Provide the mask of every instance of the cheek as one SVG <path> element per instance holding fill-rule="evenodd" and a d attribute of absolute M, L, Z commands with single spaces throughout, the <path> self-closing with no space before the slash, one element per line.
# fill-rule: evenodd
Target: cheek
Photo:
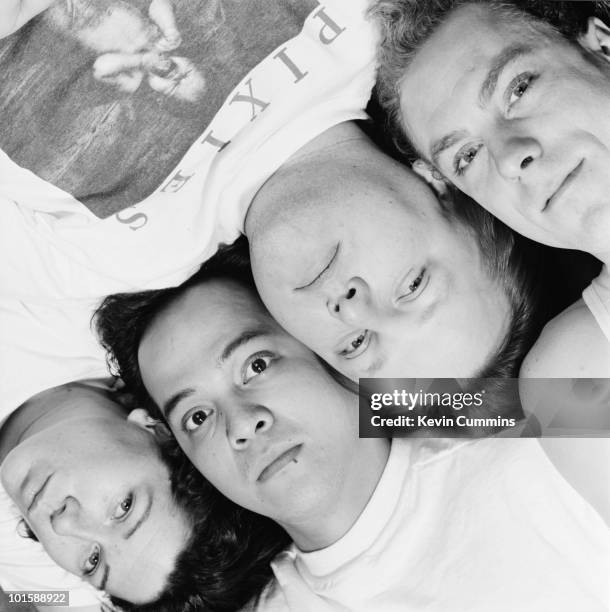
<path fill-rule="evenodd" d="M 45 551 L 57 565 L 69 572 L 75 574 L 80 573 L 77 567 L 78 561 L 77 562 L 78 552 L 75 547 L 73 541 L 66 537 L 59 538 L 53 535 L 38 533 L 39 541 Z"/>
<path fill-rule="evenodd" d="M 331 366 L 348 379 L 356 383 L 358 383 L 361 376 L 368 376 L 364 373 L 360 372 L 348 368 L 345 361 L 340 359 L 335 355 L 333 354 L 328 356 L 326 360 Z M 375 376 L 384 376 L 380 373 Z"/>
<path fill-rule="evenodd" d="M 290 318 L 294 300 L 292 296 L 292 290 L 294 281 L 291 281 L 292 275 L 288 264 L 280 268 L 275 261 L 271 262 L 267 265 L 265 259 L 261 257 L 253 257 L 252 262 L 252 269 L 256 287 L 262 301 L 271 314 L 279 321 L 283 318 Z"/>
<path fill-rule="evenodd" d="M 236 501 L 242 487 L 242 476 L 237 471 L 232 453 L 228 446 L 224 447 L 228 442 L 223 441 L 216 445 L 209 437 L 205 439 L 194 439 L 186 442 L 179 440 L 180 445 L 189 459 L 200 473 L 216 488 L 226 496 Z"/>
<path fill-rule="evenodd" d="M 504 292 L 496 283 L 484 281 L 480 289 L 474 289 L 471 295 L 459 305 L 459 311 L 454 318 L 463 320 L 459 334 L 464 337 L 463 342 L 471 345 L 473 351 L 482 350 L 485 342 L 491 347 L 498 346 L 507 330 L 508 322 L 510 318 L 510 308 L 508 299 Z M 475 341 L 478 337 L 480 341 Z"/>
<path fill-rule="evenodd" d="M 316 300 L 314 296 L 299 295 L 289 288 L 275 287 L 264 293 L 261 290 L 261 299 L 273 317 L 286 331 L 304 344 L 309 348 L 315 349 L 328 335 L 330 321 L 319 300 Z"/>
<path fill-rule="evenodd" d="M 203 443 L 199 443 L 181 432 L 173 432 L 181 448 L 187 457 L 199 472 L 212 482 L 214 480 L 215 472 L 209 468 L 214 464 L 210 457 L 211 453 L 207 451 Z M 210 472 L 209 474 L 205 472 Z"/>
<path fill-rule="evenodd" d="M 333 321 L 322 309 L 313 305 L 299 304 L 286 316 L 281 318 L 280 322 L 285 329 L 298 340 L 309 349 L 326 359 L 332 357 L 331 347 L 336 336 Z"/>

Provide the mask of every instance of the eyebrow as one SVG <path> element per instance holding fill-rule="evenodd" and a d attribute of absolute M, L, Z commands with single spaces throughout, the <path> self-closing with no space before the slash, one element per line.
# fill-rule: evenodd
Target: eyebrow
<path fill-rule="evenodd" d="M 245 344 L 256 338 L 270 334 L 270 330 L 264 326 L 259 328 L 243 331 L 242 333 L 227 344 L 219 357 L 218 364 L 221 365 L 229 359 L 235 351 Z"/>
<path fill-rule="evenodd" d="M 180 391 L 175 394 L 168 400 L 164 404 L 162 408 L 162 412 L 167 420 L 169 420 L 171 414 L 178 404 L 183 400 L 196 393 L 194 388 L 187 388 Z"/>
<path fill-rule="evenodd" d="M 269 328 L 262 326 L 261 327 L 244 331 L 239 335 L 228 343 L 223 350 L 218 360 L 219 367 L 230 358 L 235 351 L 245 344 L 256 338 L 269 335 L 271 331 Z M 192 387 L 188 387 L 176 393 L 167 400 L 163 405 L 162 412 L 168 422 L 171 414 L 180 402 L 196 393 L 196 389 Z"/>
<path fill-rule="evenodd" d="M 500 76 L 507 65 L 523 55 L 528 54 L 532 51 L 532 45 L 527 45 L 519 44 L 510 46 L 505 49 L 495 56 L 486 77 L 481 86 L 479 94 L 479 102 L 481 106 L 487 106 L 494 93 Z"/>
<path fill-rule="evenodd" d="M 108 581 L 110 569 L 110 565 L 106 564 L 104 569 L 104 573 L 100 584 L 99 587 L 95 587 L 99 590 L 105 591 L 106 587 Z"/>
<path fill-rule="evenodd" d="M 452 147 L 468 134 L 465 130 L 456 130 L 435 141 L 431 149 L 431 159 L 434 166 L 437 167 L 441 153 Z"/>
<path fill-rule="evenodd" d="M 136 524 L 123 535 L 123 539 L 127 540 L 127 539 L 131 538 L 134 534 L 149 517 L 150 515 L 153 503 L 153 498 L 149 497 L 148 504 L 144 512 L 139 519 Z"/>
<path fill-rule="evenodd" d="M 308 283 L 302 286 L 294 288 L 294 292 L 295 291 L 303 290 L 312 286 L 329 270 L 336 259 L 339 251 L 340 246 L 341 242 L 338 242 L 332 255 L 329 261 L 325 267 L 321 270 L 315 278 Z"/>

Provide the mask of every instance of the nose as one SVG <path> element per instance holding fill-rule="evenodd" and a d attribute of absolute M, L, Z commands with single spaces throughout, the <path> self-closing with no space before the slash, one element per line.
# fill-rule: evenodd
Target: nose
<path fill-rule="evenodd" d="M 350 279 L 346 286 L 339 288 L 331 298 L 327 302 L 327 308 L 331 316 L 340 320 L 344 323 L 351 326 L 364 326 L 365 320 L 370 316 L 371 310 L 371 295 L 370 290 L 366 282 L 360 278 L 357 277 Z"/>
<path fill-rule="evenodd" d="M 85 512 L 76 498 L 68 495 L 63 502 L 60 508 L 54 511 L 51 517 L 51 523 L 53 529 L 57 535 L 84 538 L 90 538 L 93 534 L 97 524 L 94 518 L 89 513 Z"/>
<path fill-rule="evenodd" d="M 528 176 L 534 167 L 534 163 L 542 156 L 542 148 L 540 143 L 537 139 L 530 136 L 523 136 L 512 134 L 505 138 L 500 137 L 495 144 L 492 154 L 500 175 L 509 180 L 522 180 Z"/>
<path fill-rule="evenodd" d="M 247 405 L 240 406 L 230 411 L 227 420 L 227 433 L 230 444 L 236 450 L 245 450 L 257 436 L 262 434 L 271 428 L 274 421 L 273 416 L 270 410 L 264 406 L 260 405 Z"/>

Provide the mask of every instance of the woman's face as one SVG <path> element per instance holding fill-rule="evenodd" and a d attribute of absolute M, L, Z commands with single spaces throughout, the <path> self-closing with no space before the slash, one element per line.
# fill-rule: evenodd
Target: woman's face
<path fill-rule="evenodd" d="M 289 185 L 279 180 L 269 189 L 268 215 L 250 236 L 253 272 L 263 301 L 277 320 L 290 332 L 339 371 L 353 380 L 363 377 L 472 377 L 481 370 L 499 347 L 508 327 L 509 303 L 501 284 L 490 278 L 481 259 L 476 239 L 463 227 L 443 216 L 435 194 L 414 173 L 380 154 L 359 165 L 343 159 L 331 170 L 324 166 L 299 173 L 297 184 Z M 256 198 L 268 197 L 263 190 Z"/>

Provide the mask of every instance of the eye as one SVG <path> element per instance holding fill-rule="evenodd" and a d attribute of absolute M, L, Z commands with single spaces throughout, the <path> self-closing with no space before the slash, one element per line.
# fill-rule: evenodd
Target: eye
<path fill-rule="evenodd" d="M 95 571 L 99 565 L 101 555 L 99 546 L 95 545 L 92 551 L 89 556 L 86 560 L 84 564 L 83 571 L 84 575 L 92 575 Z"/>
<path fill-rule="evenodd" d="M 506 98 L 506 104 L 508 108 L 515 104 L 526 92 L 534 81 L 536 76 L 530 73 L 523 73 L 514 78 L 509 85 L 505 96 Z"/>
<path fill-rule="evenodd" d="M 126 517 L 133 505 L 133 495 L 129 494 L 117 507 L 114 514 L 112 518 L 116 520 L 120 520 Z"/>
<path fill-rule="evenodd" d="M 473 145 L 469 144 L 461 148 L 456 155 L 454 159 L 454 174 L 461 177 L 466 171 L 470 165 L 475 159 L 482 145 Z"/>
<path fill-rule="evenodd" d="M 247 384 L 252 379 L 266 371 L 272 361 L 272 356 L 267 354 L 258 354 L 249 358 L 245 365 L 242 375 L 242 380 L 243 384 Z"/>
<path fill-rule="evenodd" d="M 351 359 L 359 356 L 365 352 L 370 344 L 371 334 L 370 330 L 364 330 L 349 340 L 346 347 L 338 353 L 339 355 L 347 359 Z"/>
<path fill-rule="evenodd" d="M 206 421 L 212 413 L 212 409 L 197 408 L 189 413 L 183 420 L 182 427 L 188 434 L 200 428 Z"/>

